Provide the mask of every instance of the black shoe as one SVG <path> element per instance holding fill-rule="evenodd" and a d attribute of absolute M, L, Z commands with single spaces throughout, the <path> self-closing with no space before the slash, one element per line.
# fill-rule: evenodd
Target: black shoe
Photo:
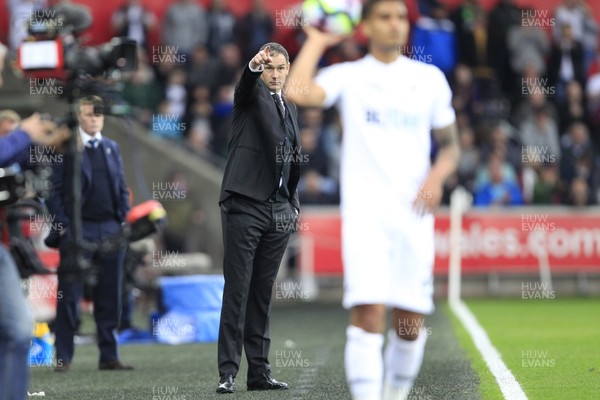
<path fill-rule="evenodd" d="M 104 362 L 99 364 L 99 370 L 132 370 L 135 368 L 132 366 L 123 364 L 118 360 L 115 361 L 109 362 Z"/>
<path fill-rule="evenodd" d="M 216 390 L 216 393 L 223 394 L 234 393 L 235 389 L 234 378 L 232 374 L 227 374 L 220 378 L 219 384 Z"/>
<path fill-rule="evenodd" d="M 266 372 L 261 375 L 261 379 L 256 381 L 248 382 L 247 387 L 247 391 L 264 390 L 283 390 L 288 389 L 288 384 L 283 382 L 279 382 L 273 378 L 270 372 Z"/>
<path fill-rule="evenodd" d="M 60 360 L 60 362 L 57 362 L 57 364 L 54 369 L 55 372 L 66 372 L 69 370 L 70 364 Z"/>

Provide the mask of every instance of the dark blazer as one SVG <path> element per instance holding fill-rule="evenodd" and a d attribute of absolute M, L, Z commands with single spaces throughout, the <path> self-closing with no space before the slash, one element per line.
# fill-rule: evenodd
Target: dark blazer
<path fill-rule="evenodd" d="M 225 200 L 232 194 L 239 194 L 260 201 L 267 201 L 274 193 L 278 187 L 282 168 L 281 157 L 276 156 L 281 153 L 285 136 L 284 120 L 280 115 L 269 89 L 260 78 L 261 72 L 254 73 L 247 64 L 235 89 L 233 116 L 230 141 L 228 149 L 229 155 L 222 184 L 219 203 Z M 293 157 L 288 185 L 289 192 L 292 196 L 289 201 L 295 208 L 299 209 L 297 186 L 300 174 L 299 156 Z M 299 148 L 299 132 L 296 107 L 284 99 L 284 104 L 292 119 L 295 139 L 295 149 Z"/>
<path fill-rule="evenodd" d="M 47 202 L 48 211 L 54 216 L 55 225 L 68 230 L 70 211 L 73 206 L 71 184 L 67 179 L 73 167 L 73 159 L 66 155 L 64 161 L 53 166 L 51 195 Z M 113 198 L 117 207 L 116 220 L 123 223 L 130 207 L 128 190 L 125 182 L 123 165 L 119 147 L 116 142 L 103 136 L 101 146 L 97 150 L 102 150 L 105 157 L 112 181 L 111 189 Z M 83 150 L 81 162 L 82 175 L 81 179 L 82 195 L 82 206 L 90 196 L 92 185 L 92 164 L 85 151 Z M 59 232 L 51 231 L 45 242 L 50 247 L 59 247 Z"/>
<path fill-rule="evenodd" d="M 554 42 L 552 45 L 548 65 L 548 74 L 549 82 L 548 84 L 553 86 L 557 85 L 560 80 L 560 70 L 563 54 L 562 50 L 559 43 Z M 584 65 L 584 54 L 582 45 L 579 42 L 575 42 L 570 52 L 574 70 L 574 77 L 584 88 L 586 79 Z"/>

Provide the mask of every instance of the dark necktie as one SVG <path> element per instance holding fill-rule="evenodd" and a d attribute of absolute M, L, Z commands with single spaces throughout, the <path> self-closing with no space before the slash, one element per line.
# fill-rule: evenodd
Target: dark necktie
<path fill-rule="evenodd" d="M 281 98 L 278 93 L 273 93 L 272 96 L 282 118 L 285 118 L 285 111 L 283 103 Z"/>
<path fill-rule="evenodd" d="M 92 149 L 96 149 L 98 146 L 99 141 L 96 139 L 92 139 L 88 141 L 87 146 L 87 147 Z"/>

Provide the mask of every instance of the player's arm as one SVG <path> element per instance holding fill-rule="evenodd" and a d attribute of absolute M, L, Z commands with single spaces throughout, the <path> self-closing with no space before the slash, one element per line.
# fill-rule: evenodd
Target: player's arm
<path fill-rule="evenodd" d="M 413 203 L 414 209 L 421 214 L 433 212 L 435 208 L 439 206 L 443 193 L 443 185 L 447 178 L 453 174 L 457 167 L 460 155 L 460 148 L 458 142 L 458 132 L 455 122 L 443 128 L 433 129 L 433 133 L 438 149 L 437 156 L 427 177 Z"/>
<path fill-rule="evenodd" d="M 345 37 L 322 32 L 312 26 L 308 26 L 303 29 L 307 35 L 306 40 L 291 67 L 290 73 L 286 80 L 286 87 L 285 92 L 286 98 L 300 106 L 305 107 L 318 107 L 323 106 L 326 95 L 325 90 L 315 82 L 314 78 L 318 63 L 327 48 L 340 42 Z"/>
<path fill-rule="evenodd" d="M 434 129 L 433 133 L 438 149 L 437 157 L 431 169 L 430 174 L 440 181 L 443 184 L 447 178 L 453 174 L 457 168 L 460 155 L 460 149 L 458 141 L 458 130 L 456 124 L 454 123 L 444 128 L 438 129 Z"/>

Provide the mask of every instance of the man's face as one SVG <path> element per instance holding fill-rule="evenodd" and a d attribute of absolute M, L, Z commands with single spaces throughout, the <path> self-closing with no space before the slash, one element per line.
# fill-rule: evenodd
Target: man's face
<path fill-rule="evenodd" d="M 0 136 L 3 136 L 8 134 L 17 128 L 19 122 L 10 118 L 5 118 L 1 120 L 0 121 Z"/>
<path fill-rule="evenodd" d="M 372 45 L 386 49 L 395 48 L 399 48 L 406 45 L 408 39 L 409 29 L 408 12 L 406 6 L 403 2 L 395 1 L 382 1 L 374 5 L 370 15 L 364 22 L 364 33 L 370 40 Z"/>
<path fill-rule="evenodd" d="M 283 54 L 279 53 L 273 53 L 270 55 L 272 62 L 264 65 L 264 70 L 260 77 L 272 92 L 278 92 L 282 90 L 287 76 L 289 72 L 289 64 Z"/>
<path fill-rule="evenodd" d="M 103 127 L 104 119 L 104 115 L 100 114 L 94 114 L 93 110 L 94 106 L 90 104 L 80 105 L 78 115 L 79 123 L 83 131 L 88 134 L 93 136 L 97 132 L 102 131 Z"/>

